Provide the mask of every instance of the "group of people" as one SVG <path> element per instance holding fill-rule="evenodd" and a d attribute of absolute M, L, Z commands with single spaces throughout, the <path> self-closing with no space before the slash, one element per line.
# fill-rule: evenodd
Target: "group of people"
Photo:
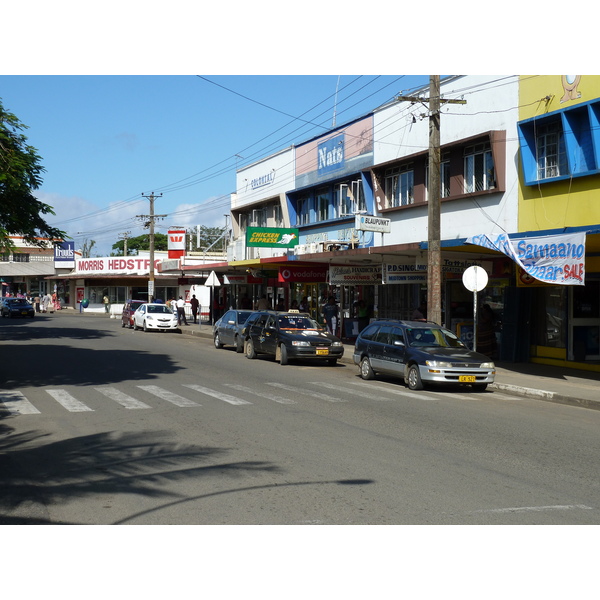
<path fill-rule="evenodd" d="M 173 298 L 169 301 L 172 311 L 177 314 L 179 327 L 182 325 L 189 326 L 185 312 L 185 301 L 181 295 L 177 300 Z M 199 301 L 194 293 L 190 301 L 190 306 L 194 324 L 198 323 Z"/>

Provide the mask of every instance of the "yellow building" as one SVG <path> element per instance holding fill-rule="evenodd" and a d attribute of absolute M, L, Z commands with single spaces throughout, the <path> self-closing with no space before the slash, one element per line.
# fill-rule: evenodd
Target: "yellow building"
<path fill-rule="evenodd" d="M 600 370 L 600 76 L 520 76 L 519 109 L 519 203 L 518 216 L 519 234 L 526 236 L 550 236 L 585 232 L 585 259 L 577 268 L 582 280 L 573 279 L 574 285 L 551 285 L 517 274 L 517 285 L 530 291 L 523 290 L 519 300 L 531 306 L 529 327 L 531 361 Z"/>

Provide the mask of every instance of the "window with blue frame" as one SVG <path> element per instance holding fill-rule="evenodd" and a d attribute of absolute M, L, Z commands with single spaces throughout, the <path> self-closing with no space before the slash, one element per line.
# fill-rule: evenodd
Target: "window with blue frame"
<path fill-rule="evenodd" d="M 297 225 L 306 225 L 310 223 L 310 219 L 311 199 L 309 195 L 305 195 L 298 198 L 297 203 Z"/>
<path fill-rule="evenodd" d="M 545 116 L 532 118 L 518 123 L 520 149 L 525 185 L 533 185 L 568 178 L 600 173 L 599 158 L 600 154 L 600 98 L 589 102 L 557 111 Z"/>
<path fill-rule="evenodd" d="M 316 191 L 316 205 L 315 209 L 316 215 L 316 221 L 320 222 L 328 220 L 329 216 L 329 211 L 330 197 L 329 188 L 321 188 Z"/>

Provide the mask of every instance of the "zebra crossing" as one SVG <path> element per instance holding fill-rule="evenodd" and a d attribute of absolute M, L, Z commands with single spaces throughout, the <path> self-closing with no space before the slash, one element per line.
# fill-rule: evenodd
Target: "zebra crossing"
<path fill-rule="evenodd" d="M 386 385 L 375 382 L 349 381 L 341 385 L 322 382 L 308 382 L 302 389 L 279 382 L 266 382 L 262 388 L 250 388 L 240 383 L 222 383 L 232 394 L 198 384 L 178 384 L 178 390 L 174 391 L 155 385 L 136 385 L 134 396 L 112 386 L 103 386 L 91 388 L 103 399 L 107 399 L 123 410 L 149 410 L 161 407 L 161 401 L 179 408 L 201 408 L 211 402 L 221 402 L 233 406 L 249 406 L 267 403 L 290 405 L 313 400 L 329 403 L 342 403 L 366 401 L 381 402 L 391 402 L 405 400 L 416 400 L 424 402 L 434 402 L 448 399 L 477 401 L 486 398 L 506 399 L 502 395 L 477 393 L 463 394 L 453 392 L 431 391 L 412 392 L 401 386 Z M 74 413 L 95 412 L 99 408 L 93 408 L 67 390 L 54 388 L 36 392 L 36 400 L 26 397 L 21 391 L 0 391 L 0 410 L 13 415 L 37 415 L 48 409 L 47 398 L 51 399 L 64 410 Z M 87 389 L 86 399 L 91 395 Z"/>

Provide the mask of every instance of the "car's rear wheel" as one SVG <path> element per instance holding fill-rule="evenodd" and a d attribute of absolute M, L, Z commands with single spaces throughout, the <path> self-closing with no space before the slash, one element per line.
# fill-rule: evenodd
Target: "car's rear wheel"
<path fill-rule="evenodd" d="M 409 367 L 407 375 L 407 384 L 410 390 L 422 390 L 424 386 L 422 382 L 418 365 L 414 364 Z"/>
<path fill-rule="evenodd" d="M 214 334 L 214 344 L 215 348 L 220 349 L 224 348 L 223 347 L 223 344 L 220 339 L 218 332 Z"/>
<path fill-rule="evenodd" d="M 248 339 L 245 343 L 245 354 L 248 359 L 255 359 L 257 355 L 255 351 L 254 346 L 252 339 Z"/>
<path fill-rule="evenodd" d="M 287 347 L 286 348 L 285 344 L 280 344 L 280 365 L 287 365 L 289 362 Z"/>
<path fill-rule="evenodd" d="M 125 321 L 122 320 L 122 328 L 125 328 L 126 325 Z"/>
<path fill-rule="evenodd" d="M 244 346 L 243 339 L 242 339 L 238 336 L 236 336 L 235 340 L 236 348 L 236 352 L 239 353 L 243 353 L 244 349 Z"/>
<path fill-rule="evenodd" d="M 360 364 L 360 375 L 362 379 L 366 380 L 370 380 L 374 379 L 375 375 L 374 370 L 373 370 L 368 357 L 363 357 Z"/>

